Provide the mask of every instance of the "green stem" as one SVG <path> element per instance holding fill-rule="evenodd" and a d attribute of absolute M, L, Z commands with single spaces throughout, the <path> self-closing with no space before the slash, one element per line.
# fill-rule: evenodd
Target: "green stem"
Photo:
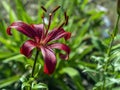
<path fill-rule="evenodd" d="M 118 25 L 120 17 L 118 15 L 116 25 L 112 33 L 111 38 L 111 40 L 107 53 L 108 58 L 110 55 L 111 50 L 113 42 L 115 37 L 118 32 Z"/>
<path fill-rule="evenodd" d="M 107 66 L 109 66 L 109 63 L 110 59 L 109 59 L 112 47 L 116 34 L 117 36 L 118 30 L 118 25 L 120 17 L 118 14 L 116 25 L 112 33 L 111 38 L 110 44 L 108 49 L 107 52 L 107 58 L 108 58 L 105 64 L 105 67 L 103 75 L 104 73 L 105 74 L 106 71 L 107 73 Z M 103 83 L 102 90 L 106 90 L 105 86 L 106 82 L 106 76 L 104 74 L 103 80 Z"/>
<path fill-rule="evenodd" d="M 38 57 L 39 51 L 37 50 L 34 62 L 33 66 L 32 71 L 31 77 L 34 77 L 34 72 L 36 64 L 36 62 Z"/>
<path fill-rule="evenodd" d="M 31 76 L 32 78 L 34 78 L 35 65 L 36 66 L 37 58 L 38 58 L 39 51 L 38 50 L 36 52 L 35 60 L 34 60 L 33 68 L 32 68 L 32 73 Z M 30 87 L 30 89 L 29 90 L 32 90 L 32 88 Z M 32 85 L 32 82 L 31 82 Z M 31 85 L 31 86 L 33 86 Z"/>

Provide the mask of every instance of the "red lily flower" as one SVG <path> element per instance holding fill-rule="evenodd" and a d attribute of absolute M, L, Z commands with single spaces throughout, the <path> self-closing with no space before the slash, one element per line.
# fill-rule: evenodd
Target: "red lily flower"
<path fill-rule="evenodd" d="M 22 46 L 20 49 L 20 53 L 24 55 L 29 58 L 30 58 L 32 54 L 32 50 L 35 48 L 36 48 L 41 51 L 45 62 L 44 68 L 44 72 L 47 74 L 52 74 L 55 68 L 56 64 L 56 57 L 54 53 L 53 49 L 58 49 L 62 50 L 66 52 L 66 54 L 60 54 L 60 58 L 65 59 L 65 60 L 68 59 L 69 54 L 70 52 L 70 48 L 66 45 L 62 43 L 49 43 L 52 41 L 57 40 L 61 38 L 65 38 L 65 40 L 69 39 L 71 35 L 71 33 L 64 31 L 64 30 L 61 26 L 58 28 L 53 29 L 52 31 L 48 32 L 48 30 L 44 29 L 44 24 L 40 24 L 36 25 L 35 24 L 31 25 L 29 25 L 23 22 L 19 21 L 20 22 L 15 22 L 10 25 L 7 29 L 7 33 L 10 35 L 12 35 L 11 30 L 13 28 L 17 30 L 28 37 L 32 39 L 26 41 Z"/>

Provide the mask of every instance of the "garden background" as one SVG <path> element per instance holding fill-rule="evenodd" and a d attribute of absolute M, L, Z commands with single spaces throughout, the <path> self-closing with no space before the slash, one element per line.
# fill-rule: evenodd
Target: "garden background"
<path fill-rule="evenodd" d="M 57 59 L 57 64 L 56 69 L 52 75 L 48 75 L 44 74 L 43 69 L 44 62 L 40 53 L 38 61 L 41 65 L 41 67 L 38 74 L 39 75 L 38 82 L 44 83 L 48 86 L 49 90 L 103 90 L 102 88 L 103 86 L 108 89 L 103 89 L 106 90 L 120 90 L 120 52 L 120 35 L 118 34 L 115 38 L 111 52 L 110 59 L 112 65 L 108 65 L 107 70 L 104 71 L 105 62 L 106 58 L 105 59 L 107 49 L 109 46 L 111 33 L 114 28 L 117 17 L 117 0 L 0 0 L 0 57 L 0 90 L 21 90 L 22 82 L 26 80 L 26 76 L 30 73 L 31 68 L 30 65 L 33 65 L 33 58 L 27 59 L 25 56 L 21 55 L 19 51 L 20 47 L 27 38 L 27 37 L 19 33 L 15 30 L 13 30 L 13 37 L 7 35 L 6 30 L 9 25 L 14 22 L 20 20 L 25 22 L 29 24 L 38 24 L 43 22 L 41 18 L 43 11 L 40 6 L 44 6 L 49 12 L 52 9 L 57 6 L 61 6 L 59 10 L 55 14 L 52 26 L 53 27 L 63 20 L 63 16 L 65 11 L 69 17 L 67 26 L 64 26 L 64 29 L 72 34 L 71 38 L 67 42 L 63 39 L 59 40 L 66 43 L 71 49 L 71 52 L 68 61 L 61 60 L 56 53 Z M 104 77 L 105 77 L 106 82 L 104 84 Z M 57 49 L 55 52 L 61 52 Z"/>

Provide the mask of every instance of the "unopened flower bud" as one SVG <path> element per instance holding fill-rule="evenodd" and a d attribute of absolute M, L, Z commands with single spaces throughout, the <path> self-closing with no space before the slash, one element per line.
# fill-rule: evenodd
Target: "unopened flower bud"
<path fill-rule="evenodd" d="M 117 12 L 119 16 L 120 14 L 120 0 L 117 0 Z"/>

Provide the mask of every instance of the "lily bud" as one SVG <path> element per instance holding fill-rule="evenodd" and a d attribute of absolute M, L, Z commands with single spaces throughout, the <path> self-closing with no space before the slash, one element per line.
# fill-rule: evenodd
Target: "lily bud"
<path fill-rule="evenodd" d="M 117 0 L 117 12 L 119 16 L 120 14 L 120 0 Z"/>

